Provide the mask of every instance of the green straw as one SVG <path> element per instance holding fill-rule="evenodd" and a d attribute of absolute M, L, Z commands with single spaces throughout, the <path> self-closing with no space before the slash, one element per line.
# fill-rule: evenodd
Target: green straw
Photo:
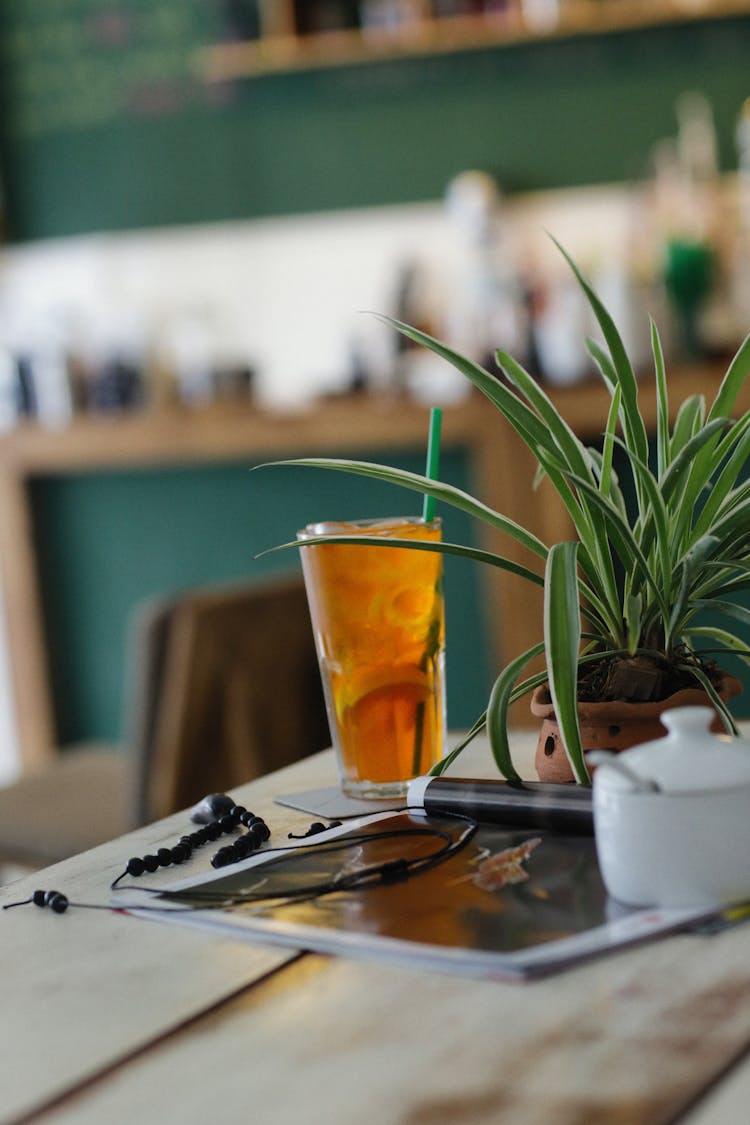
<path fill-rule="evenodd" d="M 441 426 L 442 422 L 442 408 L 432 406 L 430 415 L 426 470 L 425 475 L 429 480 L 437 480 L 439 467 Z M 427 524 L 434 518 L 435 504 L 435 498 L 425 494 L 423 506 L 423 519 Z"/>

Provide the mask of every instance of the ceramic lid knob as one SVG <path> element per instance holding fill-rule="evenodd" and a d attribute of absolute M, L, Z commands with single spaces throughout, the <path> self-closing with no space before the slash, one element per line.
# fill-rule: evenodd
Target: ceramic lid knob
<path fill-rule="evenodd" d="M 669 735 L 674 735 L 683 740 L 689 740 L 692 745 L 699 743 L 702 747 L 708 741 L 713 742 L 714 737 L 709 728 L 716 715 L 710 707 L 696 706 L 679 707 L 663 712 L 661 719 L 662 724 L 666 727 Z M 671 743 L 676 740 L 666 739 Z"/>

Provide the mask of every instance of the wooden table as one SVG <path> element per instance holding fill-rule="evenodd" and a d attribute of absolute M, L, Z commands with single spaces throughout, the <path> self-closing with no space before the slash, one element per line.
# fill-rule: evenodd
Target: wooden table
<path fill-rule="evenodd" d="M 387 1125 L 652 1125 L 679 1120 L 690 1125 L 738 1125 L 750 1116 L 750 1064 L 742 1058 L 750 1042 L 750 925 L 740 925 L 715 936 L 679 935 L 645 944 L 533 983 L 496 983 L 254 945 L 193 929 L 145 921 L 119 913 L 71 908 L 64 916 L 30 906 L 1 912 L 0 1124 L 165 1125 L 243 1119 L 278 1125 L 357 1122 Z M 189 823 L 184 812 L 1 889 L 0 904 L 26 897 L 35 887 L 60 889 L 72 900 L 107 904 L 110 883 L 130 856 L 173 843 Z M 273 796 L 333 783 L 333 760 L 330 751 L 234 791 L 237 798 L 264 816 L 279 836 L 308 825 L 312 817 L 274 804 Z M 476 776 L 493 771 L 481 747 L 453 773 Z M 522 772 L 529 774 L 530 739 L 521 741 Z M 207 860 L 197 851 L 190 870 L 200 870 Z"/>

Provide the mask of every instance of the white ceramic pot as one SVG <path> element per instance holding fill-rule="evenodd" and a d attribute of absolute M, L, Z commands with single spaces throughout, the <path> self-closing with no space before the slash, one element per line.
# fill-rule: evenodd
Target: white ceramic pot
<path fill-rule="evenodd" d="M 597 766 L 593 781 L 593 803 L 596 844 L 603 879 L 610 895 L 625 904 L 668 907 L 713 907 L 750 900 L 750 742 L 711 734 L 708 728 L 715 715 L 709 707 L 686 707 L 665 712 L 661 718 L 668 731 L 667 737 L 612 755 L 601 750 L 588 757 Z"/>

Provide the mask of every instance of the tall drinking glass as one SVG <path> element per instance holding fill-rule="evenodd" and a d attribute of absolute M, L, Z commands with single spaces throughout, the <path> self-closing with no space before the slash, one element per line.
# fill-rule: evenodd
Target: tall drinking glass
<path fill-rule="evenodd" d="M 441 553 L 422 549 L 331 543 L 302 547 L 300 552 L 333 741 L 337 754 L 343 792 L 356 797 L 397 797 L 405 794 L 408 780 L 427 772 L 442 756 L 445 738 L 444 613 Z M 443 533 L 440 519 L 403 518 L 310 524 L 297 534 L 300 541 L 324 535 L 351 535 L 371 539 L 386 537 L 439 542 Z"/>

